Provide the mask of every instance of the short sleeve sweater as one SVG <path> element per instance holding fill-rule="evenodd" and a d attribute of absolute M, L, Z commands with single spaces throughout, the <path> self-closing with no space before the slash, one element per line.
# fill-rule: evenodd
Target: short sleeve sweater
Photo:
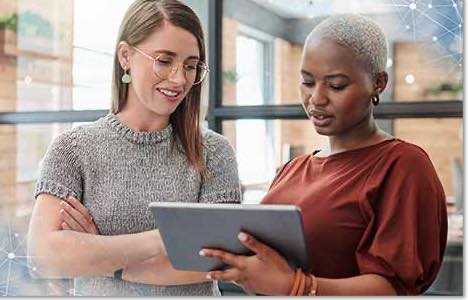
<path fill-rule="evenodd" d="M 235 155 L 232 148 L 224 137 L 208 129 L 202 131 L 202 139 L 204 146 L 204 156 L 208 171 L 208 175 L 204 177 L 190 165 L 177 138 L 173 148 L 172 141 L 174 134 L 171 124 L 161 131 L 147 132 L 136 132 L 121 123 L 115 114 L 111 113 L 93 123 L 77 127 L 58 136 L 49 147 L 41 166 L 38 180 L 35 191 L 35 197 L 42 193 L 46 193 L 65 199 L 70 195 L 77 197 L 90 211 L 101 235 L 115 235 L 135 233 L 151 230 L 155 228 L 153 217 L 148 208 L 148 203 L 156 201 L 193 202 L 229 202 L 236 203 L 240 202 L 240 186 Z M 159 296 L 182 295 L 209 295 L 218 294 L 212 282 L 197 284 L 174 286 L 160 286 L 132 283 L 105 277 L 81 277 L 75 279 L 75 294 L 94 296 Z"/>
<path fill-rule="evenodd" d="M 310 269 L 316 276 L 328 278 L 344 278 L 372 273 L 386 277 L 394 287 L 399 295 L 411 295 L 423 293 L 435 279 L 440 268 L 447 241 L 447 217 L 445 195 L 435 170 L 427 154 L 419 147 L 398 139 L 392 139 L 368 147 L 344 152 L 322 158 L 311 155 L 300 156 L 283 167 L 277 175 L 262 203 L 273 204 L 297 204 L 302 210 L 310 260 Z"/>

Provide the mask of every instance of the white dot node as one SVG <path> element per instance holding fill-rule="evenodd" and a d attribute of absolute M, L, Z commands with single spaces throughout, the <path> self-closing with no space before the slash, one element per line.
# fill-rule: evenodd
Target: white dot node
<path fill-rule="evenodd" d="M 405 79 L 406 83 L 411 84 L 413 84 L 415 82 L 415 78 L 413 74 L 409 74 L 407 75 L 406 75 Z"/>

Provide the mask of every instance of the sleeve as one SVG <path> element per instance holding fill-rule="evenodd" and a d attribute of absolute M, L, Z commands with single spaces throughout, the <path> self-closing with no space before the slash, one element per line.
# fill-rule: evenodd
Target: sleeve
<path fill-rule="evenodd" d="M 356 252 L 356 256 L 359 268 L 361 274 L 378 274 L 387 278 L 399 295 L 413 295 L 420 294 L 427 290 L 435 279 L 441 266 L 447 239 L 447 217 L 445 197 L 443 189 L 435 170 L 428 156 L 423 150 L 416 151 L 411 149 L 390 163 L 386 171 L 377 166 L 375 171 L 369 176 L 368 185 L 375 186 L 376 194 L 372 201 L 366 200 L 364 206 L 365 214 L 369 219 L 369 223 L 359 244 Z"/>
<path fill-rule="evenodd" d="M 240 185 L 236 157 L 233 149 L 225 137 L 210 130 L 205 133 L 204 143 L 206 156 L 207 174 L 203 175 L 199 196 L 199 202 L 210 203 L 240 203 L 241 198 Z"/>
<path fill-rule="evenodd" d="M 77 145 L 74 131 L 69 131 L 62 134 L 55 139 L 49 147 L 41 163 L 37 182 L 34 193 L 34 200 L 42 193 L 46 193 L 60 198 L 65 199 L 69 196 L 74 196 L 81 200 L 82 198 L 82 174 L 78 160 L 77 151 Z"/>

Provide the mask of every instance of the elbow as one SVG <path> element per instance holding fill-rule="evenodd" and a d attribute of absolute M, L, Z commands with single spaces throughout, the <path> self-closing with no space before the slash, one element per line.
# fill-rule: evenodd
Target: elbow
<path fill-rule="evenodd" d="M 47 274 L 39 261 L 35 258 L 28 256 L 27 260 L 27 264 L 29 275 L 34 279 L 47 279 L 49 278 L 45 275 Z"/>
<path fill-rule="evenodd" d="M 58 261 L 56 258 L 61 254 L 57 253 L 53 253 L 55 249 L 60 249 L 50 244 L 51 240 L 46 238 L 47 237 L 42 237 L 40 242 L 36 243 L 28 243 L 27 250 L 27 263 L 28 271 L 30 275 L 33 279 L 54 279 L 63 278 L 60 275 L 60 267 L 57 263 Z"/>

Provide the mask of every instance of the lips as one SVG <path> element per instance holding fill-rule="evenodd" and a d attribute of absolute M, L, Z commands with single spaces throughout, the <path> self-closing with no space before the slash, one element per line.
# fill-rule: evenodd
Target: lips
<path fill-rule="evenodd" d="M 182 91 L 180 90 L 164 88 L 157 88 L 156 90 L 161 94 L 167 99 L 170 101 L 177 101 L 182 93 Z"/>
<path fill-rule="evenodd" d="M 332 121 L 333 117 L 334 116 L 328 113 L 314 110 L 310 112 L 311 118 L 315 126 L 322 127 L 328 126 Z"/>

